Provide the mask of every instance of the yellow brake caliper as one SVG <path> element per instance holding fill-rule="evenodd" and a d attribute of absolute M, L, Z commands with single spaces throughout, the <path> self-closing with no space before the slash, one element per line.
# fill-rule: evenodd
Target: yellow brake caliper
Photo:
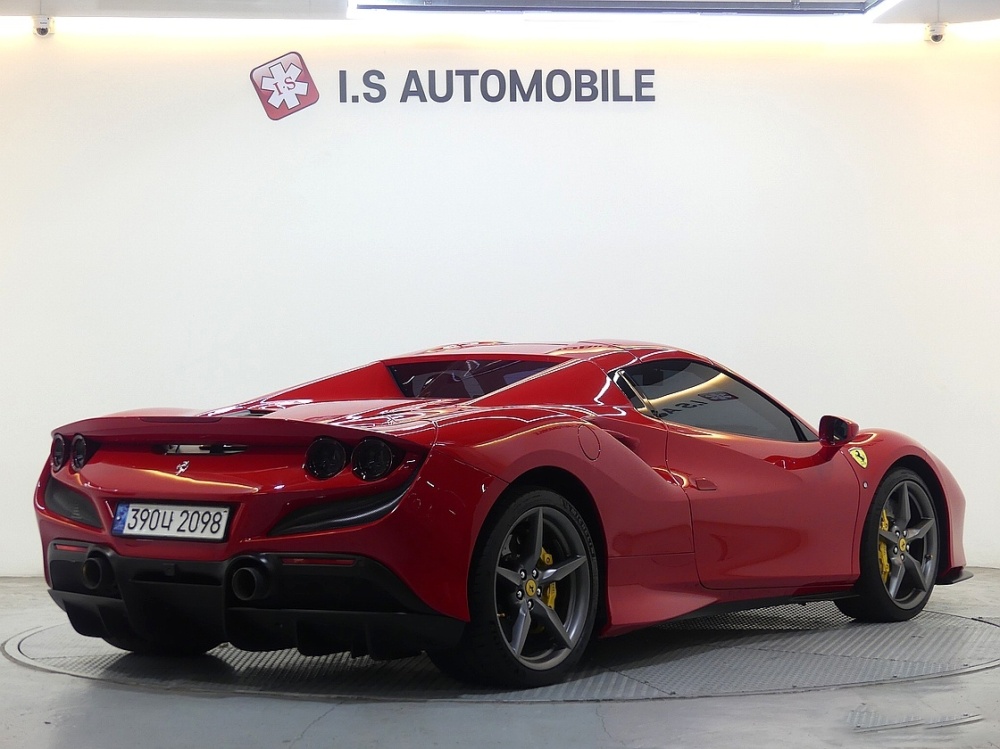
<path fill-rule="evenodd" d="M 553 581 L 542 590 L 542 598 L 544 602 L 549 608 L 553 608 L 556 598 L 556 585 Z M 543 546 L 538 562 L 550 568 L 554 560 L 552 555 L 546 551 Z M 544 626 L 539 624 L 530 631 L 537 634 L 544 631 Z"/>
<path fill-rule="evenodd" d="M 879 569 L 883 582 L 887 582 L 890 574 L 890 566 L 888 556 L 888 546 L 886 541 L 880 536 L 878 546 L 878 559 Z M 881 514 L 880 529 L 884 531 L 889 531 L 889 520 L 886 512 L 884 508 Z"/>
<path fill-rule="evenodd" d="M 555 581 L 546 586 L 543 592 L 544 603 L 550 608 L 553 608 L 555 603 L 557 591 Z M 542 548 L 540 560 L 545 566 L 551 566 L 554 562 L 552 555 Z"/>

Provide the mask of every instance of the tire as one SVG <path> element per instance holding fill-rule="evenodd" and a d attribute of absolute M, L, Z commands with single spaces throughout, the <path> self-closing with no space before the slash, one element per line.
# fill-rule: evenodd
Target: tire
<path fill-rule="evenodd" d="M 909 620 L 923 610 L 931 594 L 938 573 L 940 544 L 938 519 L 932 494 L 922 478 L 909 469 L 896 469 L 889 472 L 879 486 L 865 520 L 860 547 L 860 576 L 855 589 L 856 597 L 837 600 L 836 604 L 843 613 L 860 621 L 875 622 L 895 622 Z"/>
<path fill-rule="evenodd" d="M 494 512 L 485 524 L 471 562 L 469 585 L 470 622 L 459 645 L 452 650 L 428 652 L 432 661 L 445 673 L 465 682 L 513 688 L 531 688 L 559 682 L 578 662 L 590 641 L 598 605 L 599 582 L 596 550 L 589 529 L 576 508 L 563 497 L 547 489 L 528 488 L 513 496 L 498 514 Z"/>

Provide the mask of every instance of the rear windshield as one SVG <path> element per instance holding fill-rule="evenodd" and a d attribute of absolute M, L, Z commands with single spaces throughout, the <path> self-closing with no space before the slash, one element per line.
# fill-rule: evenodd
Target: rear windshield
<path fill-rule="evenodd" d="M 480 397 L 536 374 L 552 366 L 553 362 L 510 360 L 461 360 L 423 361 L 415 363 L 391 365 L 387 367 L 406 398 L 447 398 L 464 399 Z"/>

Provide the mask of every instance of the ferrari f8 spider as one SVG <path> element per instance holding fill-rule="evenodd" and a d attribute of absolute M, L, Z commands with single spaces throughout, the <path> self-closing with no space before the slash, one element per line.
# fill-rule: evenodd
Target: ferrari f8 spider
<path fill-rule="evenodd" d="M 399 356 L 211 412 L 149 410 L 84 420 L 57 428 L 34 498 L 50 592 L 77 631 L 133 652 L 198 655 L 225 641 L 245 650 L 297 649 L 307 655 L 348 651 L 378 659 L 425 653 L 444 671 L 462 680 L 528 688 L 562 680 L 579 660 L 592 636 L 611 636 L 667 620 L 792 601 L 834 600 L 843 613 L 864 621 L 901 621 L 920 613 L 935 586 L 968 578 L 962 540 L 965 499 L 952 474 L 927 450 L 900 434 L 825 415 L 816 429 L 749 382 L 706 357 L 654 344 L 610 340 L 559 344 L 469 343 Z"/>

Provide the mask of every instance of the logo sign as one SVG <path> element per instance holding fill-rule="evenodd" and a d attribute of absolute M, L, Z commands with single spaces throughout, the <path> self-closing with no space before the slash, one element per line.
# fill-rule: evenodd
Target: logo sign
<path fill-rule="evenodd" d="M 278 120 L 297 112 L 317 102 L 319 98 L 319 92 L 301 56 L 296 52 L 290 52 L 252 70 L 250 77 L 267 116 L 273 120 Z"/>
<path fill-rule="evenodd" d="M 186 460 L 177 465 L 175 471 L 177 476 L 179 476 L 187 470 L 190 464 L 191 463 Z"/>
<path fill-rule="evenodd" d="M 655 69 L 535 69 L 531 71 L 520 69 L 481 69 L 409 70 L 404 80 L 392 80 L 380 69 L 368 69 L 359 78 L 346 70 L 339 70 L 337 91 L 339 103 L 365 103 L 376 104 L 388 101 L 403 103 L 439 104 L 451 102 L 461 103 L 578 102 L 652 102 L 656 100 L 654 90 Z"/>
<path fill-rule="evenodd" d="M 849 448 L 849 453 L 862 468 L 867 468 L 868 464 L 868 459 L 864 450 L 860 448 Z"/>

